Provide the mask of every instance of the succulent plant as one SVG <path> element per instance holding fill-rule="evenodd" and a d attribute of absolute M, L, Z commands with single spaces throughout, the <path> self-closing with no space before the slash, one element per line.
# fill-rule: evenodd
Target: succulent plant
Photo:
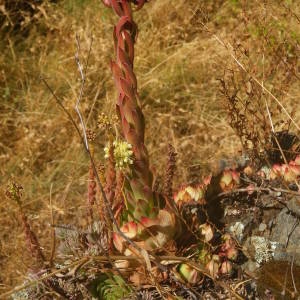
<path fill-rule="evenodd" d="M 207 186 L 204 184 L 197 184 L 195 185 L 189 185 L 183 186 L 175 193 L 174 198 L 175 203 L 179 206 L 186 204 L 194 203 L 201 204 L 206 204 L 205 195 L 206 190 Z"/>
<path fill-rule="evenodd" d="M 153 180 L 153 176 L 150 170 L 148 154 L 144 141 L 145 129 L 143 113 L 139 105 L 139 99 L 137 91 L 137 80 L 133 70 L 134 52 L 134 45 L 137 34 L 137 25 L 133 20 L 131 4 L 135 4 L 137 9 L 140 9 L 146 1 L 144 0 L 105 0 L 104 4 L 112 9 L 119 17 L 118 22 L 114 29 L 115 52 L 116 56 L 115 61 L 111 62 L 111 68 L 118 94 L 116 109 L 121 123 L 121 127 L 124 141 L 115 141 L 112 146 L 116 169 L 126 172 L 124 186 L 124 199 L 126 211 L 126 217 L 121 219 L 121 232 L 128 238 L 134 241 L 137 246 L 150 251 L 163 247 L 168 241 L 174 237 L 176 222 L 174 214 L 161 207 L 161 202 L 158 195 L 152 190 Z M 136 250 L 127 244 L 122 236 L 118 232 L 114 232 L 113 237 L 113 243 L 118 251 L 127 255 L 131 255 Z M 105 155 L 108 159 L 112 154 L 111 146 L 105 148 Z"/>
<path fill-rule="evenodd" d="M 206 268 L 211 276 L 214 278 L 218 277 L 219 271 L 219 269 L 221 265 L 220 257 L 217 255 L 213 255 L 210 261 L 207 263 Z"/>
<path fill-rule="evenodd" d="M 284 164 L 281 166 L 282 170 L 282 174 L 284 181 L 288 182 L 292 182 L 296 180 L 297 179 L 297 175 L 294 171 L 290 166 L 291 165 Z"/>
<path fill-rule="evenodd" d="M 196 284 L 202 277 L 200 272 L 199 272 L 189 265 L 184 263 L 179 265 L 178 270 L 179 273 L 184 280 L 191 284 Z"/>
<path fill-rule="evenodd" d="M 138 221 L 140 222 L 130 221 L 124 224 L 120 229 L 123 234 L 128 238 L 132 239 L 137 245 L 144 249 L 148 251 L 156 250 L 161 248 L 175 235 L 176 221 L 174 215 L 166 210 L 159 210 L 158 215 L 154 218 L 143 217 Z M 130 246 L 126 245 L 126 240 L 116 232 L 113 235 L 113 240 L 115 248 L 120 252 L 128 256 L 134 253 L 134 250 Z"/>
<path fill-rule="evenodd" d="M 227 260 L 223 261 L 220 267 L 219 272 L 220 274 L 225 275 L 231 275 L 231 274 L 233 270 L 233 266 L 231 262 Z"/>
<path fill-rule="evenodd" d="M 231 236 L 230 234 L 224 234 L 222 237 L 223 243 L 221 246 L 221 252 L 218 254 L 231 260 L 236 260 L 238 255 L 238 251 L 237 246 L 235 241 Z"/>
<path fill-rule="evenodd" d="M 249 176 L 253 174 L 254 172 L 253 168 L 251 166 L 247 166 L 243 169 L 243 173 Z"/>
<path fill-rule="evenodd" d="M 235 187 L 240 183 L 240 173 L 234 170 L 224 170 L 222 176 L 220 180 L 220 186 L 223 191 L 227 191 L 231 190 Z"/>
<path fill-rule="evenodd" d="M 129 285 L 125 282 L 123 278 L 118 275 L 117 275 L 110 273 L 101 273 L 95 280 L 94 279 L 92 293 L 93 291 L 93 296 L 97 297 L 97 299 L 110 300 L 114 300 L 123 299 L 128 296 L 132 293 L 132 290 Z"/>
<path fill-rule="evenodd" d="M 207 242 L 211 241 L 214 235 L 214 233 L 211 225 L 207 223 L 205 223 L 201 225 L 200 224 L 199 228 L 202 235 L 204 236 L 205 242 Z"/>
<path fill-rule="evenodd" d="M 300 175 L 300 156 L 297 156 L 295 160 L 291 161 L 287 164 L 274 164 L 271 169 L 269 175 L 269 179 L 273 180 L 277 178 L 283 178 L 284 181 L 289 182 L 293 182 L 297 180 Z"/>

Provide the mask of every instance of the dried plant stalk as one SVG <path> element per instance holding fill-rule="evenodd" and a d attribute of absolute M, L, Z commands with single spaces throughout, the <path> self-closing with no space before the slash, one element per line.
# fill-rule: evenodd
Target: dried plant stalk
<path fill-rule="evenodd" d="M 96 186 L 95 175 L 93 169 L 94 168 L 90 165 L 89 169 L 88 188 L 88 214 L 90 219 L 93 220 L 93 207 L 95 203 L 96 199 Z"/>
<path fill-rule="evenodd" d="M 173 196 L 173 182 L 176 166 L 176 158 L 177 152 L 176 154 L 175 149 L 170 143 L 168 146 L 168 161 L 167 166 L 164 183 L 164 193 L 168 200 L 171 200 Z"/>
<path fill-rule="evenodd" d="M 16 202 L 19 208 L 19 213 L 20 219 L 22 224 L 26 242 L 29 253 L 36 259 L 36 265 L 31 266 L 33 267 L 37 267 L 39 269 L 43 267 L 45 261 L 45 257 L 42 251 L 38 240 L 36 235 L 35 234 L 31 229 L 30 225 L 26 216 L 22 208 L 22 202 L 21 200 L 23 188 L 22 186 L 14 182 L 11 182 L 8 186 L 6 192 L 6 196 L 10 199 Z"/>
<path fill-rule="evenodd" d="M 26 242 L 29 253 L 35 258 L 37 267 L 42 268 L 44 264 L 45 260 L 45 257 L 42 251 L 38 240 L 36 235 L 35 234 L 31 229 L 30 225 L 26 216 L 20 207 L 20 217 L 22 224 Z"/>
<path fill-rule="evenodd" d="M 88 215 L 90 219 L 91 223 L 93 220 L 93 205 L 95 204 L 96 198 L 96 184 L 95 175 L 92 164 L 91 162 L 89 167 L 88 186 L 88 195 L 87 199 L 88 205 Z M 90 148 L 91 154 L 94 158 L 94 147 L 93 143 L 96 137 L 96 134 L 91 130 L 87 130 L 87 138 L 90 144 Z"/>
<path fill-rule="evenodd" d="M 111 141 L 110 142 L 109 148 L 109 152 L 108 163 L 105 172 L 106 183 L 105 186 L 105 192 L 108 200 L 112 208 L 115 196 L 116 180 L 115 160 L 114 157 L 114 148 Z"/>

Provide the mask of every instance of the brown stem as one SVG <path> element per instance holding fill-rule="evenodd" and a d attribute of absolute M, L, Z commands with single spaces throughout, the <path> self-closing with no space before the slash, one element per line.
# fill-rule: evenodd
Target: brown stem
<path fill-rule="evenodd" d="M 45 261 L 45 257 L 42 251 L 39 243 L 37 238 L 35 234 L 31 229 L 30 225 L 26 216 L 22 209 L 20 207 L 20 217 L 22 224 L 26 242 L 29 253 L 36 259 L 37 267 L 41 268 L 42 267 L 43 267 Z"/>
<path fill-rule="evenodd" d="M 96 188 L 95 175 L 92 166 L 90 165 L 89 169 L 88 188 L 88 214 L 91 221 L 93 220 L 93 206 L 95 202 L 96 198 Z"/>
<path fill-rule="evenodd" d="M 114 198 L 115 198 L 116 178 L 115 162 L 114 155 L 114 148 L 112 142 L 112 138 L 109 145 L 109 153 L 108 162 L 105 174 L 106 179 L 105 190 L 106 195 L 111 207 L 113 207 Z"/>
<path fill-rule="evenodd" d="M 176 155 L 177 155 L 174 148 L 170 143 L 168 146 L 168 159 L 167 168 L 165 176 L 164 187 L 164 193 L 170 202 L 173 196 L 173 182 L 176 166 Z"/>

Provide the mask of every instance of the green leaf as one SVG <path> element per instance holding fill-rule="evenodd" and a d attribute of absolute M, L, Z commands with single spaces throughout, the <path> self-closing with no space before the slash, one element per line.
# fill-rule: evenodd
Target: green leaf
<path fill-rule="evenodd" d="M 132 291 L 132 290 L 123 279 L 122 277 L 109 273 L 105 274 L 101 273 L 95 280 L 93 284 L 92 289 L 93 296 L 97 297 L 97 299 L 102 300 L 118 300 L 123 298 L 129 295 Z"/>

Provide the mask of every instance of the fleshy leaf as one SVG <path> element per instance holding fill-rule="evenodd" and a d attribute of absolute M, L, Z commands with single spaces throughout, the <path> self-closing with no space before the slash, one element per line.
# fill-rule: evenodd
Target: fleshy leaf
<path fill-rule="evenodd" d="M 200 273 L 196 270 L 194 269 L 190 266 L 186 264 L 181 264 L 178 269 L 179 273 L 183 278 L 186 281 L 192 284 L 196 284 L 200 279 L 201 278 Z"/>

